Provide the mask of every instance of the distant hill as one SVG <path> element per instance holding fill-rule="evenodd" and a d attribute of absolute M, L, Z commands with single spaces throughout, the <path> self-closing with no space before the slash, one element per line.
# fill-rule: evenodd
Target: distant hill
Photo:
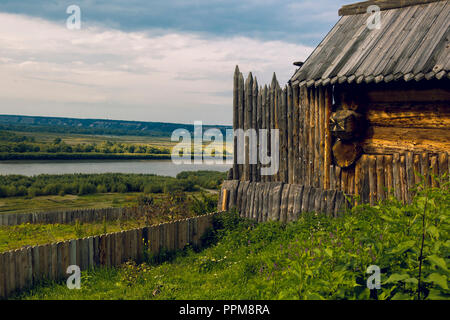
<path fill-rule="evenodd" d="M 195 126 L 187 124 L 166 123 L 158 122 L 125 121 L 121 120 L 89 119 L 66 118 L 56 117 L 29 116 L 13 115 L 0 115 L 0 130 L 11 130 L 31 132 L 44 132 L 63 133 L 84 134 L 107 135 L 129 135 L 142 136 L 165 137 L 170 137 L 173 131 L 180 128 L 193 132 Z M 203 126 L 203 130 L 214 128 L 220 129 L 225 136 L 225 129 L 231 129 L 231 126 L 212 126 Z"/>

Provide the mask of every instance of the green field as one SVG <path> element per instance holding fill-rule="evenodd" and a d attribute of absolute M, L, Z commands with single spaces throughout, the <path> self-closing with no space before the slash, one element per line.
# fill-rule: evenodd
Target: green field
<path fill-rule="evenodd" d="M 66 133 L 39 132 L 9 131 L 19 136 L 34 137 L 38 141 L 45 143 L 52 143 L 56 138 L 60 138 L 69 145 L 83 144 L 100 144 L 109 140 L 109 141 L 127 144 L 147 144 L 159 147 L 169 147 L 174 145 L 177 143 L 171 141 L 170 137 L 135 136 L 125 136 L 103 135 L 76 134 Z"/>
<path fill-rule="evenodd" d="M 59 224 L 25 224 L 14 226 L 0 226 L 0 252 L 20 248 L 24 246 L 51 243 L 59 241 L 79 238 L 135 228 L 141 228 L 148 225 L 205 214 L 215 211 L 219 195 L 213 193 L 195 192 L 186 193 L 182 192 L 165 194 L 145 194 L 141 193 L 125 194 L 101 194 L 78 197 L 66 196 L 73 199 L 60 200 L 58 206 L 47 198 L 46 200 L 38 198 L 28 200 L 29 209 L 21 208 L 25 212 L 37 211 L 39 205 L 43 206 L 39 209 L 54 210 L 61 209 L 117 207 L 129 207 L 146 206 L 148 213 L 144 216 L 138 216 L 130 219 L 118 221 L 101 221 L 85 223 Z M 17 213 L 20 209 L 13 207 Z M 72 207 L 66 203 L 70 201 Z M 19 200 L 19 206 L 23 205 Z"/>
<path fill-rule="evenodd" d="M 56 195 L 52 196 L 40 196 L 32 198 L 20 197 L 0 198 L 0 214 L 28 212 L 47 211 L 66 210 L 82 208 L 97 208 L 120 207 L 136 205 L 138 196 L 142 193 L 128 193 L 124 194 L 118 193 L 106 193 L 104 194 L 80 195 L 68 195 L 60 196 Z"/>
<path fill-rule="evenodd" d="M 109 221 L 93 223 L 76 224 L 28 224 L 8 227 L 0 226 L 0 252 L 16 249 L 26 246 L 30 246 L 39 245 L 80 238 L 113 232 L 117 232 L 146 226 L 143 219 L 136 220 L 120 221 Z M 164 221 L 164 219 L 155 219 L 151 223 L 159 223 Z M 166 221 L 170 218 L 166 215 Z"/>
<path fill-rule="evenodd" d="M 0 131 L 0 160 L 100 160 L 104 159 L 117 160 L 144 159 L 166 160 L 171 158 L 172 148 L 179 142 L 172 142 L 170 137 L 98 135 L 43 132 L 11 131 Z M 220 152 L 226 152 L 231 154 L 233 150 L 224 148 Z M 210 143 L 204 142 L 203 148 Z M 193 145 L 190 154 L 194 154 Z"/>
<path fill-rule="evenodd" d="M 48 283 L 15 297 L 21 299 L 223 299 L 392 299 L 450 299 L 450 291 L 448 287 L 450 254 L 450 197 L 447 187 L 443 190 L 423 191 L 416 196 L 412 205 L 405 206 L 393 199 L 375 207 L 361 206 L 353 208 L 352 212 L 335 219 L 315 214 L 305 214 L 297 221 L 286 225 L 276 222 L 257 224 L 240 218 L 232 212 L 216 219 L 213 229 L 203 239 L 204 249 L 199 252 L 189 247 L 177 253 L 164 252 L 156 257 L 150 257 L 146 263 L 139 265 L 130 262 L 120 268 L 95 270 L 82 273 L 81 290 L 69 290 L 64 284 Z M 380 266 L 381 274 L 381 290 L 370 290 L 366 287 L 369 275 L 366 271 L 370 265 Z"/>

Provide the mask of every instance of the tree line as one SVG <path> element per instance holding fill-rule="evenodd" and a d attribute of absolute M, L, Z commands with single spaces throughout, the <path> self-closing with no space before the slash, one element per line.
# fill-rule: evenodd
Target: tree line
<path fill-rule="evenodd" d="M 76 174 L 48 175 L 44 174 L 30 177 L 19 175 L 8 175 L 0 176 L 0 197 L 18 197 L 22 196 L 31 197 L 51 195 L 83 195 L 99 193 L 118 193 L 141 192 L 149 194 L 152 193 L 167 193 L 179 191 L 188 192 L 196 191 L 201 188 L 214 189 L 218 189 L 223 181 L 226 177 L 226 173 L 210 171 L 199 171 L 197 172 L 181 173 L 176 177 L 166 177 L 149 174 L 121 174 L 117 173 L 95 174 Z"/>
<path fill-rule="evenodd" d="M 0 131 L 0 153 L 85 153 L 121 154 L 170 154 L 170 148 L 158 147 L 149 145 L 124 143 L 118 142 L 106 141 L 100 144 L 94 143 L 79 143 L 74 145 L 68 144 L 58 137 L 51 142 L 36 142 L 35 137 L 22 136 L 12 133 Z"/>

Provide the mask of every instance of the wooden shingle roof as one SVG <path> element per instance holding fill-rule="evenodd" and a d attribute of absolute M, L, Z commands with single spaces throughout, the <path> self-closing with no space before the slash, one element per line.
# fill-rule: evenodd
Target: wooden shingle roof
<path fill-rule="evenodd" d="M 437 79 L 450 78 L 450 1 L 416 1 L 421 4 L 412 5 L 409 0 L 407 6 L 392 9 L 383 7 L 381 13 L 381 28 L 370 30 L 367 26 L 368 13 L 361 13 L 363 6 L 357 8 L 343 7 L 340 12 L 347 15 L 343 16 L 297 72 L 293 76 L 291 81 L 300 85 L 315 86 L 346 82 L 351 83 L 389 82 L 393 80 L 415 81 Z M 369 4 L 377 1 L 368 1 Z"/>

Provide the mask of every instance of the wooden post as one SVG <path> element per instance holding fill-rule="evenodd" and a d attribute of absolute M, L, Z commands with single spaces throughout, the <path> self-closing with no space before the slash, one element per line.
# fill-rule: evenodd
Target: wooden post
<path fill-rule="evenodd" d="M 268 89 L 267 85 L 265 85 L 263 90 L 262 97 L 262 129 L 264 129 L 268 130 L 269 128 L 269 121 L 270 117 L 268 101 L 269 97 L 268 96 Z M 261 176 L 261 181 L 266 182 L 268 182 L 268 176 Z M 267 139 L 271 136 L 267 135 L 266 137 Z M 265 153 L 269 150 L 264 150 Z M 267 146 L 269 149 L 269 144 Z M 266 142 L 269 143 L 269 141 Z"/>
<path fill-rule="evenodd" d="M 0 299 L 3 299 L 7 297 L 7 286 L 6 284 L 7 280 L 6 276 L 7 278 L 8 271 L 6 267 L 7 266 L 6 259 L 6 254 L 4 253 L 0 253 Z"/>
<path fill-rule="evenodd" d="M 378 201 L 382 201 L 386 199 L 385 192 L 384 187 L 385 189 L 385 172 L 384 174 L 385 168 L 384 159 L 382 155 L 377 155 L 376 158 L 376 167 L 377 185 L 377 189 Z"/>
<path fill-rule="evenodd" d="M 7 289 L 7 296 L 9 296 L 13 293 L 15 292 L 16 288 L 15 267 L 15 255 L 13 250 L 11 250 L 6 252 L 5 261 L 6 268 L 5 268 L 7 272 L 5 276 L 6 276 L 6 280 L 5 278 Z"/>
<path fill-rule="evenodd" d="M 290 184 L 284 184 L 282 191 L 281 202 L 280 212 L 280 216 L 279 218 L 280 222 L 285 223 L 287 222 L 288 202 L 289 200 Z"/>
<path fill-rule="evenodd" d="M 259 183 L 261 180 L 261 171 L 260 152 L 260 148 L 261 148 L 260 144 L 261 138 L 260 131 L 262 128 L 263 122 L 262 118 L 266 115 L 263 113 L 263 91 L 262 87 L 260 87 L 258 93 L 257 109 L 256 114 L 257 112 L 257 118 L 256 127 L 258 140 L 257 143 L 257 157 L 256 174 L 256 178 Z"/>
<path fill-rule="evenodd" d="M 330 178 L 329 174 L 332 161 L 331 149 L 332 145 L 331 140 L 332 142 L 331 136 L 330 127 L 329 123 L 332 110 L 332 93 L 331 88 L 327 86 L 324 90 L 325 98 L 325 102 L 324 109 L 325 107 L 324 123 L 325 129 L 324 127 L 325 132 L 324 143 L 324 189 L 330 189 Z"/>
<path fill-rule="evenodd" d="M 282 148 L 282 153 L 281 162 L 282 164 L 281 181 L 285 183 L 289 183 L 288 162 L 288 143 L 287 110 L 287 89 L 286 87 L 282 90 L 280 90 L 280 99 L 281 97 L 280 106 L 280 132 Z"/>
<path fill-rule="evenodd" d="M 291 102 L 293 111 L 292 120 L 292 129 L 293 135 L 292 140 L 293 156 L 292 154 L 293 160 L 293 165 L 292 180 L 294 184 L 299 184 L 302 164 L 301 163 L 301 156 L 300 149 L 301 151 L 300 132 L 300 115 L 299 92 L 299 88 L 296 84 L 293 88 L 291 85 L 291 97 L 292 101 Z"/>
<path fill-rule="evenodd" d="M 355 195 L 355 167 L 350 167 L 348 171 L 348 195 Z"/>
<path fill-rule="evenodd" d="M 439 187 L 438 183 L 436 179 L 437 179 L 439 175 L 438 164 L 438 159 L 436 155 L 434 155 L 430 157 L 431 176 L 431 185 L 434 189 L 435 188 Z"/>
<path fill-rule="evenodd" d="M 288 85 L 286 94 L 287 104 L 287 108 L 286 112 L 287 118 L 287 147 L 288 155 L 287 159 L 288 165 L 288 178 L 286 182 L 290 184 L 294 184 L 294 147 L 293 143 L 294 139 L 293 124 L 293 119 L 294 113 L 292 97 L 292 89 L 290 85 Z"/>
<path fill-rule="evenodd" d="M 420 165 L 420 155 L 418 154 L 414 154 L 413 163 L 415 180 L 414 181 L 415 185 L 417 185 L 421 183 L 420 174 L 421 174 Z"/>
<path fill-rule="evenodd" d="M 439 154 L 439 175 L 441 179 L 446 172 L 448 177 L 449 174 L 448 169 L 448 160 L 447 153 L 443 152 Z"/>
<path fill-rule="evenodd" d="M 402 201 L 401 191 L 401 187 L 400 168 L 400 156 L 398 153 L 394 153 L 393 156 L 393 177 L 394 193 L 396 198 L 400 201 Z"/>
<path fill-rule="evenodd" d="M 330 189 L 332 190 L 336 190 L 336 185 L 335 172 L 335 168 L 332 164 L 329 169 L 330 173 L 329 172 L 330 182 Z"/>
<path fill-rule="evenodd" d="M 309 212 L 309 198 L 312 188 L 309 186 L 304 186 L 303 194 L 302 205 L 302 212 Z"/>
<path fill-rule="evenodd" d="M 313 128 L 314 128 L 313 134 L 314 138 L 312 146 L 314 147 L 314 169 L 313 173 L 314 177 L 314 187 L 319 189 L 320 183 L 320 173 L 321 169 L 320 160 L 320 129 L 319 124 L 320 126 L 319 112 L 320 108 L 319 104 L 320 98 L 320 93 L 319 95 L 320 89 L 315 87 L 314 92 L 314 99 L 313 118 L 314 124 Z"/>
<path fill-rule="evenodd" d="M 349 192 L 348 187 L 349 169 L 342 169 L 341 172 L 341 190 L 346 194 L 350 193 Z"/>
<path fill-rule="evenodd" d="M 400 178 L 402 195 L 402 199 L 403 203 L 407 203 L 408 202 L 407 191 L 407 185 L 406 166 L 406 159 L 405 155 L 400 155 Z"/>
<path fill-rule="evenodd" d="M 240 72 L 238 66 L 236 66 L 236 67 L 233 80 L 233 129 L 235 130 L 239 128 L 239 111 L 240 113 L 239 106 L 239 78 Z M 233 164 L 233 179 L 238 180 L 239 178 L 239 171 L 237 163 L 237 137 L 234 137 Z"/>
<path fill-rule="evenodd" d="M 280 216 L 281 196 L 283 187 L 282 183 L 277 182 L 273 184 L 272 193 L 272 195 L 271 208 L 269 208 L 270 212 L 269 213 L 269 220 L 272 221 L 278 221 Z"/>
<path fill-rule="evenodd" d="M 336 186 L 336 190 L 340 190 L 345 191 L 342 188 L 342 170 L 339 166 L 335 166 L 335 176 Z"/>
<path fill-rule="evenodd" d="M 250 72 L 245 82 L 245 96 L 244 119 L 244 131 L 246 132 L 250 129 L 251 125 L 252 113 L 252 99 L 253 93 L 252 95 L 253 80 L 252 73 Z M 249 144 L 244 141 L 245 145 L 244 162 L 244 181 L 251 181 L 251 174 L 249 160 Z M 246 140 L 248 139 L 243 139 Z"/>
<path fill-rule="evenodd" d="M 368 155 L 362 155 L 362 156 L 359 161 L 361 164 L 361 187 L 360 191 L 361 201 L 363 203 L 369 203 L 370 201 L 370 189 L 369 176 L 369 172 Z"/>
<path fill-rule="evenodd" d="M 245 100 L 244 79 L 242 73 L 240 73 L 239 76 L 239 94 L 238 98 L 239 108 L 238 106 L 239 114 L 239 129 L 243 129 L 244 127 L 245 113 L 245 106 L 244 108 Z M 239 174 L 239 178 L 240 180 L 244 180 L 244 164 L 239 164 L 238 167 Z M 244 156 L 245 158 L 245 154 L 244 152 Z"/>
<path fill-rule="evenodd" d="M 303 185 L 308 185 L 307 178 L 307 141 L 308 141 L 306 129 L 307 122 L 306 120 L 307 98 L 307 87 L 303 86 L 299 88 L 300 94 L 298 104 L 299 102 L 299 138 L 300 168 L 301 168 L 297 182 Z"/>
<path fill-rule="evenodd" d="M 280 130 L 280 119 L 281 99 L 280 88 L 278 82 L 276 82 L 276 85 L 274 93 L 274 102 L 275 100 L 274 106 L 275 110 L 274 111 L 274 121 L 275 129 L 276 129 Z M 281 180 L 281 175 L 283 163 L 284 162 L 280 160 L 279 171 L 275 174 L 275 181 L 280 182 Z M 279 157 L 281 160 L 282 156 L 282 135 L 280 131 L 280 137 L 279 146 L 280 148 L 279 153 Z M 275 152 L 274 148 L 272 151 Z"/>
<path fill-rule="evenodd" d="M 424 187 L 426 187 L 430 186 L 429 171 L 429 157 L 428 153 L 422 153 L 421 156 L 421 174 L 424 178 Z"/>
<path fill-rule="evenodd" d="M 51 250 L 51 268 L 50 279 L 55 280 L 57 279 L 57 247 L 55 243 L 54 243 L 49 246 Z"/>
<path fill-rule="evenodd" d="M 227 211 L 228 209 L 227 205 L 228 201 L 228 197 L 229 193 L 227 189 L 223 189 L 223 193 L 222 204 L 221 211 Z"/>
<path fill-rule="evenodd" d="M 252 108 L 251 121 L 250 128 L 255 130 L 256 132 L 256 137 L 258 137 L 257 119 L 258 115 L 257 113 L 258 97 L 258 83 L 256 77 L 255 77 L 253 82 L 252 91 Z M 257 181 L 257 162 L 256 164 L 252 164 L 250 167 L 251 175 L 251 181 Z M 258 157 L 256 154 L 256 159 L 258 159 Z M 257 150 L 259 150 L 258 147 Z"/>
<path fill-rule="evenodd" d="M 375 156 L 370 155 L 369 158 L 369 176 L 370 196 L 370 205 L 374 205 L 376 203 L 377 199 L 377 192 L 376 165 L 376 160 Z"/>
<path fill-rule="evenodd" d="M 361 159 L 360 159 L 356 162 L 355 167 L 355 181 L 354 194 L 357 196 L 361 197 L 362 183 L 362 170 Z M 358 204 L 358 203 L 359 202 L 355 203 Z"/>
<path fill-rule="evenodd" d="M 319 108 L 318 112 L 319 136 L 319 167 L 318 173 L 319 177 L 319 183 L 318 188 L 326 189 L 325 182 L 325 151 L 325 111 L 326 107 L 325 102 L 325 88 L 321 86 L 318 89 L 319 97 L 318 102 Z"/>
<path fill-rule="evenodd" d="M 385 185 L 387 189 L 387 196 L 388 198 L 391 194 L 392 196 L 393 188 L 393 169 L 392 165 L 393 159 L 392 155 L 386 155 L 384 156 L 385 174 L 386 179 L 385 183 L 387 183 Z"/>
<path fill-rule="evenodd" d="M 275 108 L 274 103 L 275 105 L 275 92 L 274 94 L 276 84 L 275 81 L 275 73 L 270 86 L 269 87 L 268 101 L 269 107 L 269 123 L 268 121 L 269 129 L 269 137 L 268 135 L 269 154 L 272 155 L 272 149 L 273 149 L 271 141 L 271 132 L 270 130 L 275 128 L 274 118 L 275 118 L 274 114 Z M 268 177 L 270 182 L 274 182 L 275 180 L 275 175 L 270 175 L 272 176 Z"/>
<path fill-rule="evenodd" d="M 66 241 L 62 242 L 62 256 L 61 269 L 62 267 L 61 274 L 61 278 L 65 278 L 68 266 L 70 265 L 69 261 L 70 257 L 70 249 L 69 245 L 70 243 L 69 241 Z M 33 273 L 34 271 L 34 254 L 33 256 Z"/>
<path fill-rule="evenodd" d="M 307 120 L 310 125 L 306 124 L 306 128 L 308 137 L 308 141 L 305 145 L 308 151 L 308 171 L 307 173 L 308 177 L 307 179 L 309 187 L 314 185 L 313 177 L 314 167 L 314 93 L 313 88 L 308 88 L 308 95 L 307 116 Z"/>
<path fill-rule="evenodd" d="M 412 192 L 413 187 L 414 189 L 415 180 L 414 175 L 413 158 L 413 154 L 412 152 L 408 152 L 407 151 L 405 160 L 406 162 L 406 176 L 407 186 L 406 199 L 407 203 L 411 203 L 413 195 Z"/>

